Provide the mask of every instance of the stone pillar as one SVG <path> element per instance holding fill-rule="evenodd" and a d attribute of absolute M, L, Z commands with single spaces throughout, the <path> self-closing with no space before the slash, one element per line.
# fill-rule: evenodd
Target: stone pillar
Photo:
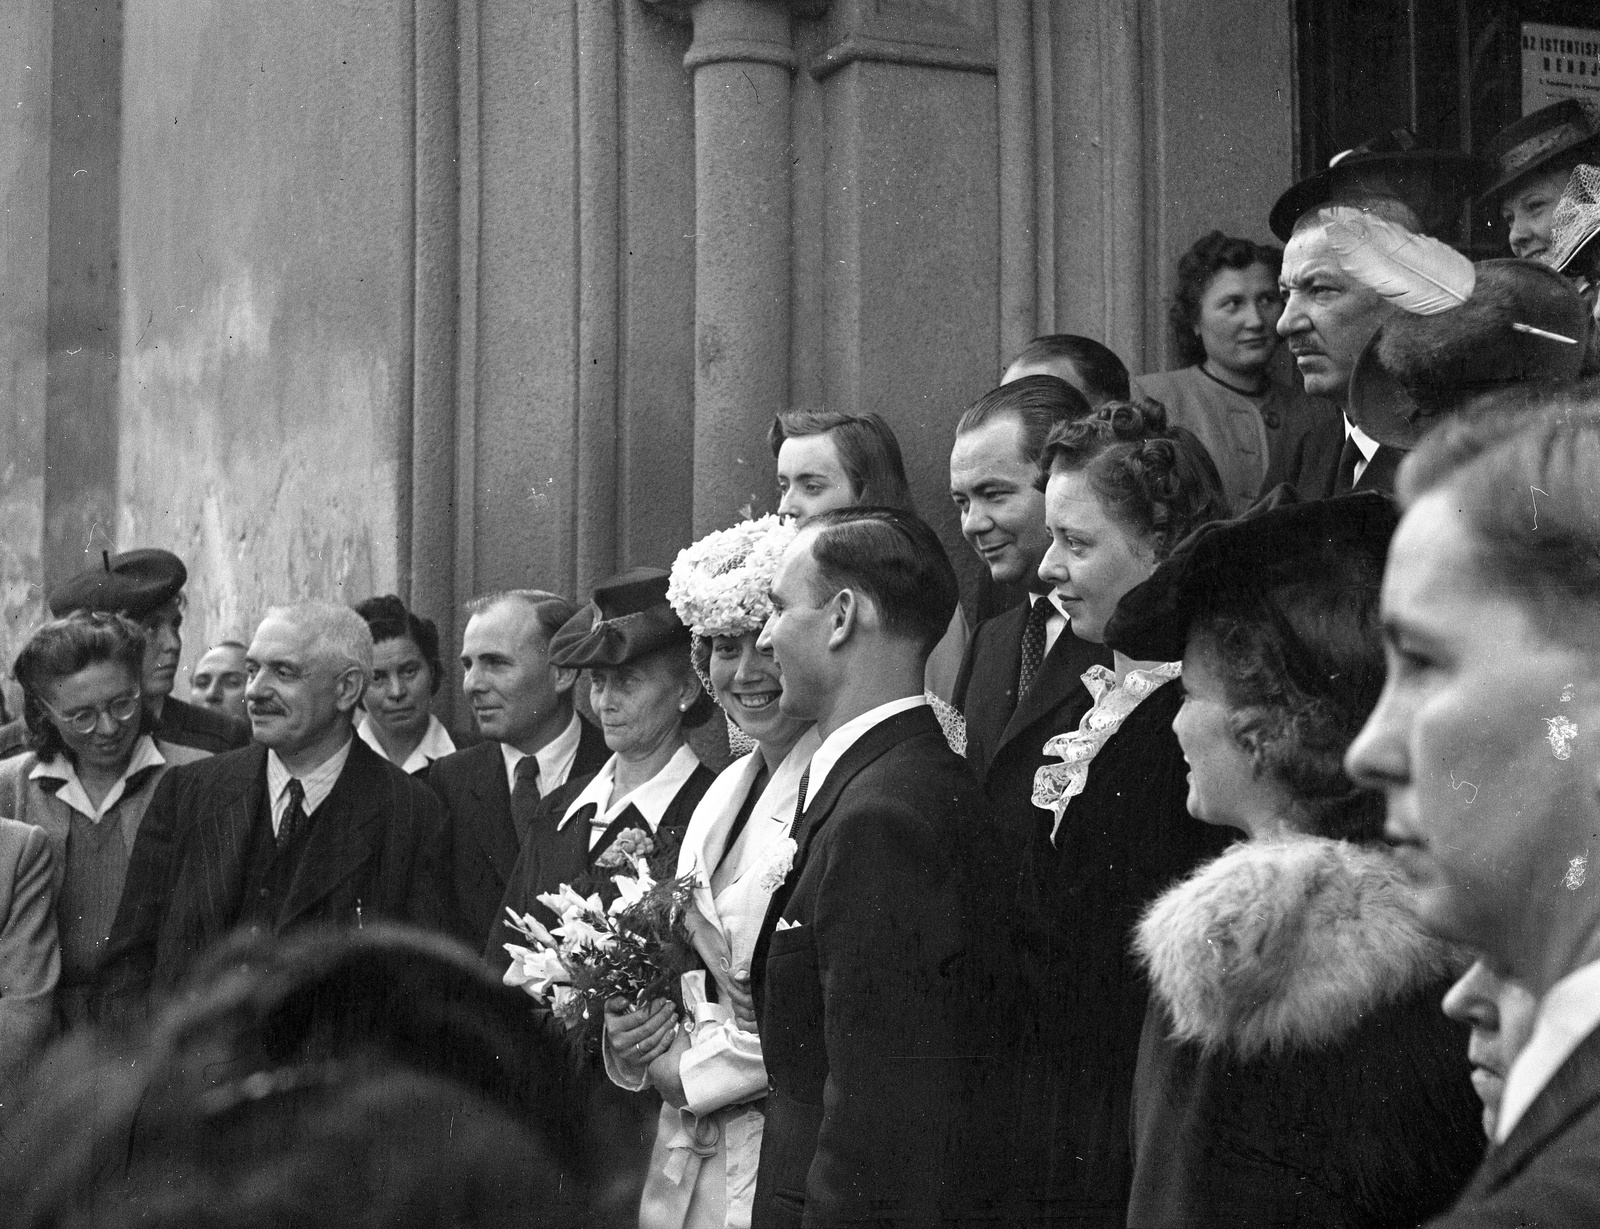
<path fill-rule="evenodd" d="M 736 520 L 743 506 L 770 493 L 773 465 L 764 441 L 768 422 L 789 400 L 791 249 L 790 194 L 790 90 L 795 61 L 790 32 L 791 6 L 781 0 L 701 0 L 693 6 L 694 39 L 683 62 L 694 72 L 696 203 L 694 534 L 698 536 Z"/>

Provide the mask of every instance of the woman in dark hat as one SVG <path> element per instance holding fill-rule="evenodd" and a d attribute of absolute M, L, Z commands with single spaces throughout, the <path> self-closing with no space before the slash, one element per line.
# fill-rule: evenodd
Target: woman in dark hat
<path fill-rule="evenodd" d="M 1402 878 L 1382 843 L 1383 800 L 1346 777 L 1342 757 L 1382 690 L 1385 667 L 1376 610 L 1386 551 L 1399 515 L 1386 497 L 1372 492 L 1300 505 L 1285 488 L 1237 521 L 1206 525 L 1178 547 L 1148 580 L 1124 596 L 1107 630 L 1108 642 L 1132 657 L 1182 658 L 1184 699 L 1172 726 L 1189 767 L 1187 808 L 1194 817 L 1248 838 L 1157 898 L 1138 926 L 1135 943 L 1152 985 L 1133 1090 L 1134 1169 L 1128 1226 L 1411 1226 L 1448 1207 L 1480 1158 L 1482 1145 L 1463 1029 L 1441 1015 L 1439 1004 L 1462 960 L 1424 932 L 1407 907 Z"/>
<path fill-rule="evenodd" d="M 205 753 L 156 738 L 154 717 L 143 701 L 141 683 L 147 665 L 145 635 L 140 626 L 122 615 L 81 611 L 45 624 L 28 641 L 16 659 L 13 675 L 21 687 L 29 753 L 0 762 L 0 814 L 43 828 L 51 846 L 61 960 L 57 1007 L 63 1024 L 75 1026 L 88 1020 L 88 994 L 120 899 L 134 841 L 157 782 L 170 766 L 202 758 Z"/>
<path fill-rule="evenodd" d="M 1498 201 L 1500 215 L 1508 226 L 1508 246 L 1517 258 L 1547 261 L 1553 247 L 1554 212 L 1575 166 L 1600 161 L 1600 125 L 1576 99 L 1565 99 L 1526 115 L 1495 135 L 1484 154 L 1495 166 L 1494 180 L 1481 197 L 1488 204 Z"/>
<path fill-rule="evenodd" d="M 1213 231 L 1197 240 L 1178 262 L 1178 284 L 1168 311 L 1172 338 L 1182 369 L 1142 376 L 1136 382 L 1139 392 L 1162 403 L 1172 420 L 1195 432 L 1217 465 L 1231 509 L 1241 513 L 1266 491 L 1284 482 L 1299 487 L 1306 475 L 1320 476 L 1336 468 L 1344 437 L 1338 409 L 1275 377 L 1273 364 L 1282 342 L 1275 329 L 1285 305 L 1278 281 L 1283 251 Z"/>

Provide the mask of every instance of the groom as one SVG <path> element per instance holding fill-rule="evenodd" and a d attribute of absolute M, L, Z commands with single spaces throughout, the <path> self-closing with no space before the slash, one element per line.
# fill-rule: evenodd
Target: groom
<path fill-rule="evenodd" d="M 860 506 L 825 514 L 806 526 L 785 553 L 771 593 L 774 609 L 758 644 L 773 651 L 782 670 L 784 714 L 815 721 L 822 740 L 802 784 L 793 869 L 772 900 L 755 948 L 752 976 L 769 1087 L 753 1217 L 754 1228 L 863 1221 L 900 1225 L 960 1217 L 977 1199 L 969 1174 L 993 1169 L 965 1137 L 986 1039 L 976 1035 L 981 978 L 973 932 L 979 892 L 969 845 L 985 822 L 981 792 L 963 760 L 951 751 L 923 694 L 923 664 L 949 623 L 957 601 L 956 577 L 936 535 L 912 513 Z"/>

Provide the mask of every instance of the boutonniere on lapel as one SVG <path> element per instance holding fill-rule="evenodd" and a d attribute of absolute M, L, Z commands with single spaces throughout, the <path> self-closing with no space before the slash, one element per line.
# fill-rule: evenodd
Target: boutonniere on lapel
<path fill-rule="evenodd" d="M 642 856 L 632 863 L 633 874 L 612 876 L 616 897 L 606 906 L 598 893 L 582 895 L 569 884 L 537 898 L 561 920 L 549 930 L 530 914 L 520 915 L 508 907 L 509 924 L 532 945 L 504 944 L 512 962 L 502 981 L 547 1004 L 559 1020 L 591 1050 L 598 1050 L 603 1033 L 606 1000 L 619 996 L 635 1008 L 665 997 L 682 1013 L 680 975 L 698 966 L 684 917 L 694 891 L 694 876 L 656 881 Z"/>
<path fill-rule="evenodd" d="M 617 833 L 606 848 L 597 856 L 589 872 L 578 877 L 573 885 L 580 895 L 598 894 L 605 905 L 609 906 L 615 898 L 615 872 L 631 870 L 641 859 L 645 861 L 652 881 L 660 882 L 673 877 L 676 870 L 683 833 L 682 829 L 662 829 L 652 833 L 643 827 L 631 826 Z"/>
<path fill-rule="evenodd" d="M 768 846 L 756 868 L 760 890 L 770 895 L 783 885 L 792 869 L 797 850 L 797 844 L 793 838 L 786 837 Z"/>

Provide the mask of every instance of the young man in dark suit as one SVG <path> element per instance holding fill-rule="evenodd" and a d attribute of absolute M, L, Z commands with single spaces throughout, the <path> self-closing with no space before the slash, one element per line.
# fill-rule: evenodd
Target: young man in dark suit
<path fill-rule="evenodd" d="M 313 923 L 362 926 L 368 920 L 386 919 L 442 928 L 448 894 L 448 865 L 442 811 L 433 793 L 355 739 L 353 718 L 370 670 L 372 642 L 364 620 L 347 606 L 307 603 L 271 610 L 257 630 L 247 656 L 247 701 L 257 745 L 182 766 L 163 777 L 141 824 L 99 977 L 97 1011 L 102 1019 L 128 1019 L 172 992 L 194 959 L 234 927 L 256 927 L 276 934 Z"/>
<path fill-rule="evenodd" d="M 1071 386 L 1050 375 L 1029 375 L 998 387 L 977 400 L 960 419 L 950 462 L 950 491 L 961 516 L 962 532 L 998 584 L 1027 587 L 1025 601 L 979 624 L 968 646 L 954 696 L 967 725 L 967 757 L 991 804 L 1017 829 L 1018 840 L 1028 840 L 1033 827 L 1048 821 L 1048 813 L 1032 805 L 1034 774 L 1047 761 L 1042 748 L 1050 736 L 1075 728 L 1092 701 L 1080 678 L 1093 664 L 1111 665 L 1109 650 L 1076 638 L 1037 571 L 1051 540 L 1044 518 L 1044 496 L 1035 484 L 1040 453 L 1053 426 L 1092 413 L 1088 402 Z"/>
<path fill-rule="evenodd" d="M 609 756 L 602 734 L 574 711 L 572 692 L 578 671 L 551 664 L 550 640 L 575 613 L 575 606 L 563 597 L 539 590 L 513 590 L 478 598 L 471 603 L 462 645 L 463 689 L 485 742 L 441 758 L 430 767 L 426 779 L 445 804 L 450 835 L 454 888 L 452 931 L 478 952 L 497 928 L 500 905 L 538 804 L 570 780 L 593 774 Z"/>
<path fill-rule="evenodd" d="M 924 662 L 948 624 L 958 596 L 953 571 L 933 530 L 910 513 L 882 508 L 854 508 L 823 514 L 804 529 L 787 551 L 772 589 L 774 612 L 760 638 L 782 667 L 784 714 L 816 721 L 823 740 L 802 783 L 792 837 L 797 846 L 792 868 L 772 899 L 755 948 L 752 977 L 769 1087 L 753 1217 L 755 1227 L 850 1223 L 919 1224 L 964 1216 L 986 1205 L 978 1176 L 989 1159 L 969 1126 L 991 1141 L 998 1135 L 976 1101 L 977 1079 L 992 1045 L 983 1022 L 1004 1009 L 1005 993 L 986 984 L 985 951 L 978 929 L 993 910 L 972 850 L 992 837 L 979 789 L 964 761 L 951 751 L 923 694 Z"/>
<path fill-rule="evenodd" d="M 102 557 L 101 565 L 86 569 L 63 582 L 48 595 L 51 614 L 59 618 L 80 610 L 122 614 L 142 625 L 146 636 L 146 655 L 141 687 L 142 700 L 154 723 L 150 733 L 162 741 L 215 754 L 247 746 L 251 736 L 250 725 L 223 712 L 183 702 L 172 695 L 182 647 L 181 632 L 187 571 L 180 558 L 163 549 L 145 548 Z M 0 728 L 0 759 L 25 751 L 25 729 L 20 719 Z"/>

